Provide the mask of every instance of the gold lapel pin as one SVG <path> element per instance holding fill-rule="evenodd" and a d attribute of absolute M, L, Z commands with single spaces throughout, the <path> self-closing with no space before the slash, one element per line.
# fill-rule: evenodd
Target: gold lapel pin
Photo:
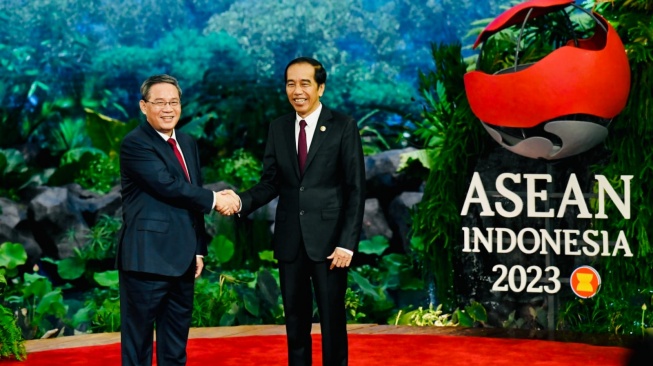
<path fill-rule="evenodd" d="M 326 127 L 324 126 L 320 126 L 320 131 L 322 132 L 326 131 Z"/>

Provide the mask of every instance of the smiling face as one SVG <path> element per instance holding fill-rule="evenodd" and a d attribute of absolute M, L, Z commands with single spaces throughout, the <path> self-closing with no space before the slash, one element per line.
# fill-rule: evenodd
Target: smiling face
<path fill-rule="evenodd" d="M 286 75 L 286 90 L 289 101 L 297 113 L 301 117 L 306 117 L 318 108 L 320 102 L 320 98 L 324 92 L 325 84 L 318 84 L 315 80 L 315 67 L 307 63 L 297 63 L 289 66 Z"/>
<path fill-rule="evenodd" d="M 148 122 L 154 129 L 171 137 L 172 132 L 179 120 L 181 113 L 181 105 L 179 104 L 174 108 L 171 102 L 180 102 L 180 97 L 179 92 L 176 86 L 168 83 L 159 83 L 152 85 L 147 96 L 147 100 L 140 100 L 140 108 L 143 114 L 145 114 Z M 157 102 L 168 102 L 160 106 L 155 105 Z"/>

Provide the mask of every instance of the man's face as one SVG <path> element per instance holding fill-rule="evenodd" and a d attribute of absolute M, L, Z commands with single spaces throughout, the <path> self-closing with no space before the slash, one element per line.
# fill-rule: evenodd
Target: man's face
<path fill-rule="evenodd" d="M 307 63 L 298 63 L 290 66 L 287 71 L 286 90 L 289 101 L 297 113 L 301 117 L 305 117 L 315 111 L 319 105 L 319 99 L 322 95 L 324 91 L 325 85 L 318 85 L 314 78 L 315 70 L 313 66 Z"/>
<path fill-rule="evenodd" d="M 141 100 L 140 107 L 143 114 L 145 114 L 148 122 L 154 129 L 171 137 L 172 132 L 179 120 L 181 113 L 180 97 L 177 89 L 174 85 L 167 83 L 159 83 L 151 86 L 147 101 Z M 175 101 L 177 105 L 173 106 Z M 162 104 L 160 106 L 156 104 Z"/>

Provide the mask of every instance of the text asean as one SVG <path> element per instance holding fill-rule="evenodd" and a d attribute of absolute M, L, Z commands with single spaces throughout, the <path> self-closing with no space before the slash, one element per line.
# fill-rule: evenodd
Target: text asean
<path fill-rule="evenodd" d="M 493 209 L 478 172 L 474 172 L 461 212 L 461 216 L 467 215 L 471 205 L 476 204 L 480 205 L 480 216 L 493 216 L 497 214 L 505 218 L 512 218 L 520 216 L 526 205 L 527 218 L 560 218 L 564 216 L 567 209 L 573 206 L 577 207 L 578 211 L 577 218 L 582 219 L 608 219 L 605 209 L 606 195 L 610 198 L 624 219 L 630 219 L 631 215 L 630 204 L 630 183 L 633 175 L 625 175 L 619 176 L 622 182 L 623 192 L 622 199 L 604 175 L 595 175 L 597 186 L 597 213 L 593 215 L 589 209 L 582 190 L 575 174 L 571 174 L 557 209 L 551 208 L 545 211 L 537 211 L 537 205 L 538 201 L 544 202 L 549 200 L 547 190 L 536 190 L 537 183 L 542 182 L 551 183 L 553 179 L 550 174 L 525 174 L 505 173 L 501 174 L 496 178 L 495 187 L 497 193 L 515 206 L 510 210 L 505 207 L 505 202 L 495 202 Z M 508 188 L 505 182 L 510 181 L 515 184 L 520 184 L 525 180 L 526 204 L 519 195 Z"/>

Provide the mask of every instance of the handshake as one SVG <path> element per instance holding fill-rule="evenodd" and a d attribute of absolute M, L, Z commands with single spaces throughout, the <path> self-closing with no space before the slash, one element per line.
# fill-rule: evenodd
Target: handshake
<path fill-rule="evenodd" d="M 223 190 L 218 192 L 214 192 L 215 201 L 215 205 L 214 209 L 218 212 L 223 215 L 228 216 L 235 214 L 239 212 L 241 208 L 241 201 L 238 195 L 232 190 Z"/>

